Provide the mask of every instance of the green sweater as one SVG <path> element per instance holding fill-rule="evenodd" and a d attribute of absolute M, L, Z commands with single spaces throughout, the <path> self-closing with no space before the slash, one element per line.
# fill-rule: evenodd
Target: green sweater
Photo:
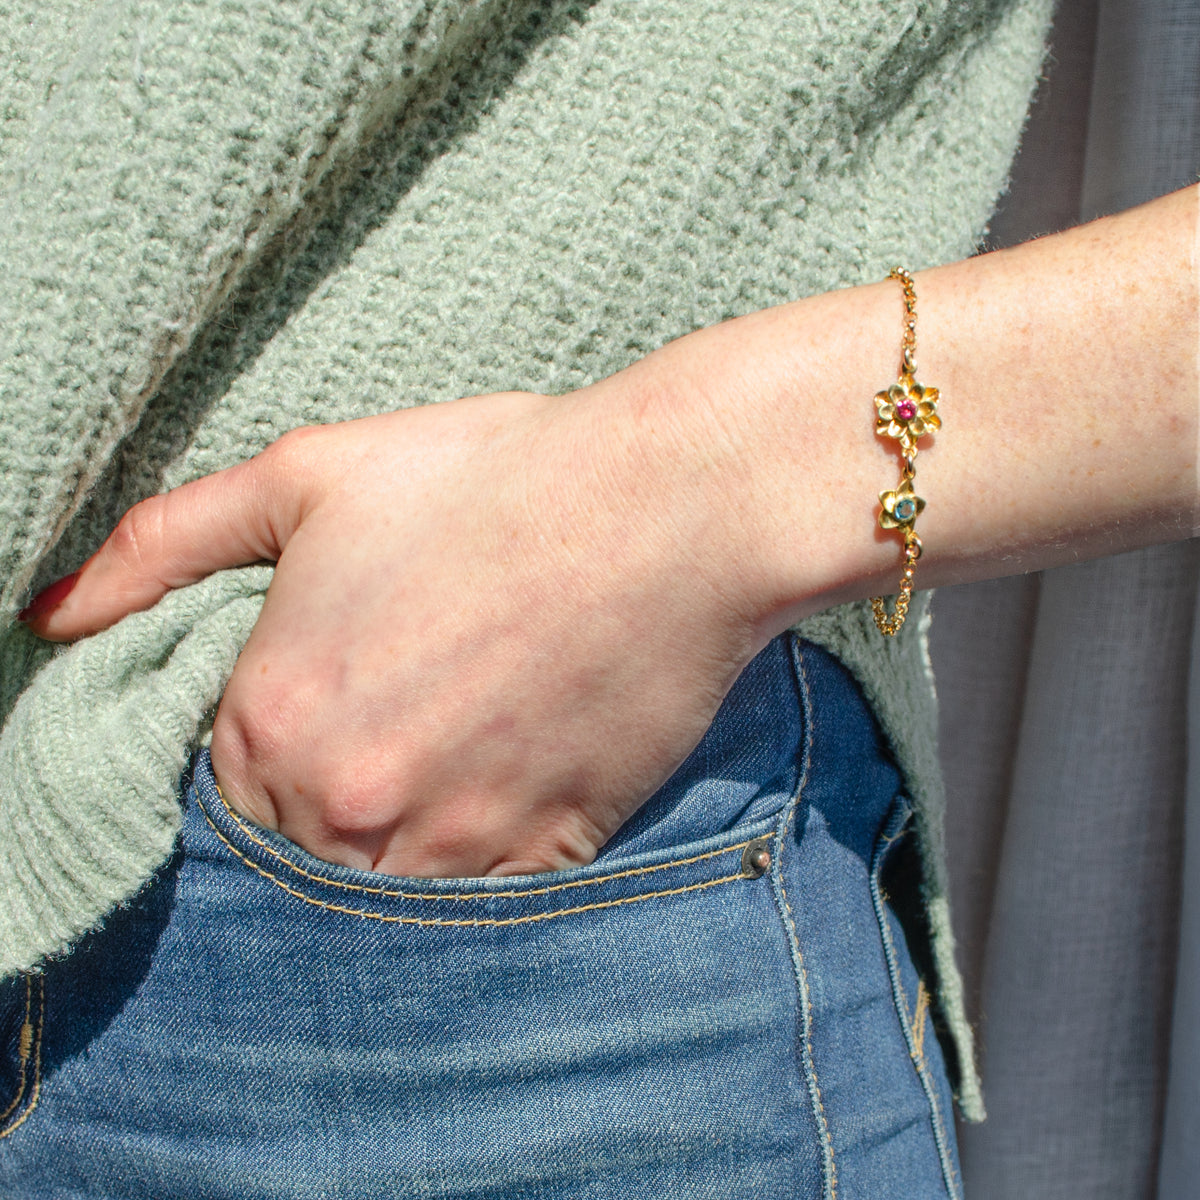
<path fill-rule="evenodd" d="M 41 644 L 12 619 L 31 591 L 78 565 L 135 500 L 248 457 L 290 428 L 494 390 L 570 391 L 697 327 L 792 298 L 963 257 L 976 246 L 1005 178 L 1040 64 L 1052 0 L 315 0 L 0 0 L 0 528 L 0 974 L 37 967 L 130 898 L 171 852 L 180 820 L 176 779 L 210 718 L 271 577 L 267 567 L 224 572 L 65 650 Z M 882 640 L 863 606 L 848 606 L 806 621 L 802 632 L 836 652 L 863 683 L 915 798 L 941 1012 L 958 1048 L 960 1105 L 971 1118 L 983 1115 L 947 913 L 933 695 L 920 614 L 896 640 Z"/>

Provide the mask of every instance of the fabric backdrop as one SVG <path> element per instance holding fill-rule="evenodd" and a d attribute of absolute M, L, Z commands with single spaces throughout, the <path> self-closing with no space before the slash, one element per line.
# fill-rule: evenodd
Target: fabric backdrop
<path fill-rule="evenodd" d="M 973 1015 L 981 1031 L 987 1123 L 959 1130 L 968 1200 L 1193 1199 L 1200 1194 L 1200 673 L 1199 542 L 1194 540 L 1027 577 L 940 591 L 933 602 L 932 651 L 942 705 L 941 737 L 948 792 L 952 887 Z M 992 225 L 995 244 L 1008 244 L 1136 204 L 1193 181 L 1200 172 L 1200 5 L 1194 0 L 1061 0 L 1048 73 L 1014 173 L 1012 190 Z M 1136 409 L 1113 425 L 1113 436 L 1136 436 Z"/>

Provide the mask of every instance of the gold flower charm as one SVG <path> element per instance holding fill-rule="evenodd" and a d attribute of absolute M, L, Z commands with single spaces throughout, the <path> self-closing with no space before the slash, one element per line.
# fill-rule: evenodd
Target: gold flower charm
<path fill-rule="evenodd" d="M 884 529 L 908 529 L 912 527 L 917 517 L 926 506 L 925 500 L 914 493 L 911 481 L 905 478 L 895 490 L 880 493 L 880 501 L 882 508 L 878 518 L 880 527 Z"/>
<path fill-rule="evenodd" d="M 876 432 L 899 440 L 906 456 L 911 457 L 916 453 L 916 442 L 922 435 L 941 428 L 941 421 L 936 411 L 939 392 L 937 388 L 925 386 L 915 381 L 911 374 L 905 373 L 885 391 L 876 394 L 877 417 Z"/>

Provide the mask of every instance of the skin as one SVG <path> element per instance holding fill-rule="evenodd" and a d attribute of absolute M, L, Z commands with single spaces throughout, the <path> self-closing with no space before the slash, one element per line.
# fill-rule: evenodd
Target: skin
<path fill-rule="evenodd" d="M 741 669 L 768 640 L 805 615 L 844 601 L 897 590 L 900 539 L 875 525 L 876 494 L 898 482 L 897 444 L 875 435 L 873 395 L 897 378 L 902 310 L 894 280 L 773 308 L 680 339 L 615 376 L 562 398 L 510 392 L 292 433 L 249 462 L 143 502 L 128 513 L 65 596 L 28 619 L 36 633 L 60 641 L 89 634 L 218 569 L 268 559 L 279 564 L 260 618 L 230 680 L 212 732 L 213 767 L 227 797 L 242 812 L 327 860 L 409 876 L 524 874 L 585 863 L 688 754 Z M 929 503 L 917 526 L 926 547 L 916 578 L 922 587 L 1025 571 L 1193 534 L 1198 522 L 1197 187 L 1124 214 L 1018 248 L 918 274 L 917 379 L 940 388 L 943 431 L 920 442 L 917 488 Z"/>

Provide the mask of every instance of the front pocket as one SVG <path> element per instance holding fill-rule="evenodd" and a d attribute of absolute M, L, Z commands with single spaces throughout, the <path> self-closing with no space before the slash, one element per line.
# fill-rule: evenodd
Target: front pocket
<path fill-rule="evenodd" d="M 603 858 L 587 866 L 530 876 L 439 879 L 391 876 L 332 864 L 316 858 L 278 834 L 255 825 L 231 808 L 217 786 L 205 753 L 198 757 L 186 792 L 188 808 L 184 831 L 185 849 L 197 857 L 239 865 L 293 901 L 336 916 L 418 927 L 501 927 L 540 922 L 727 886 L 753 884 L 763 872 L 743 859 L 752 843 L 772 836 L 780 818 L 777 813 L 712 837 L 651 852 Z"/>
<path fill-rule="evenodd" d="M 700 743 L 665 784 L 618 830 L 591 865 L 532 876 L 460 879 L 404 878 L 342 867 L 316 859 L 286 839 L 249 822 L 227 804 L 216 783 L 207 750 L 198 754 L 186 788 L 189 816 L 184 825 L 185 850 L 237 862 L 298 902 L 346 916 L 418 926 L 501 926 L 547 920 L 744 882 L 749 877 L 741 859 L 749 841 L 769 835 L 798 794 L 806 720 L 790 637 L 784 634 L 764 647 L 735 681 Z"/>
<path fill-rule="evenodd" d="M 667 1197 L 813 1194 L 813 1118 L 795 1056 L 796 995 L 769 864 L 745 851 L 781 823 L 759 822 L 694 844 L 544 876 L 472 880 L 403 879 L 327 865 L 229 810 L 200 770 L 188 789 L 182 851 L 146 903 L 154 936 L 147 956 L 129 955 L 129 938 L 115 920 L 49 971 L 53 1004 L 47 1022 L 55 1057 L 28 1154 L 89 1182 L 78 1194 L 167 1195 L 260 1196 L 254 1178 L 285 1178 L 293 1193 L 377 1196 L 653 1195 Z M 98 1008 L 90 993 L 99 978 L 124 1002 Z M 89 1153 L 71 1159 L 62 1149 L 86 1138 Z M 153 1144 L 153 1186 L 147 1186 L 147 1146 Z"/>

